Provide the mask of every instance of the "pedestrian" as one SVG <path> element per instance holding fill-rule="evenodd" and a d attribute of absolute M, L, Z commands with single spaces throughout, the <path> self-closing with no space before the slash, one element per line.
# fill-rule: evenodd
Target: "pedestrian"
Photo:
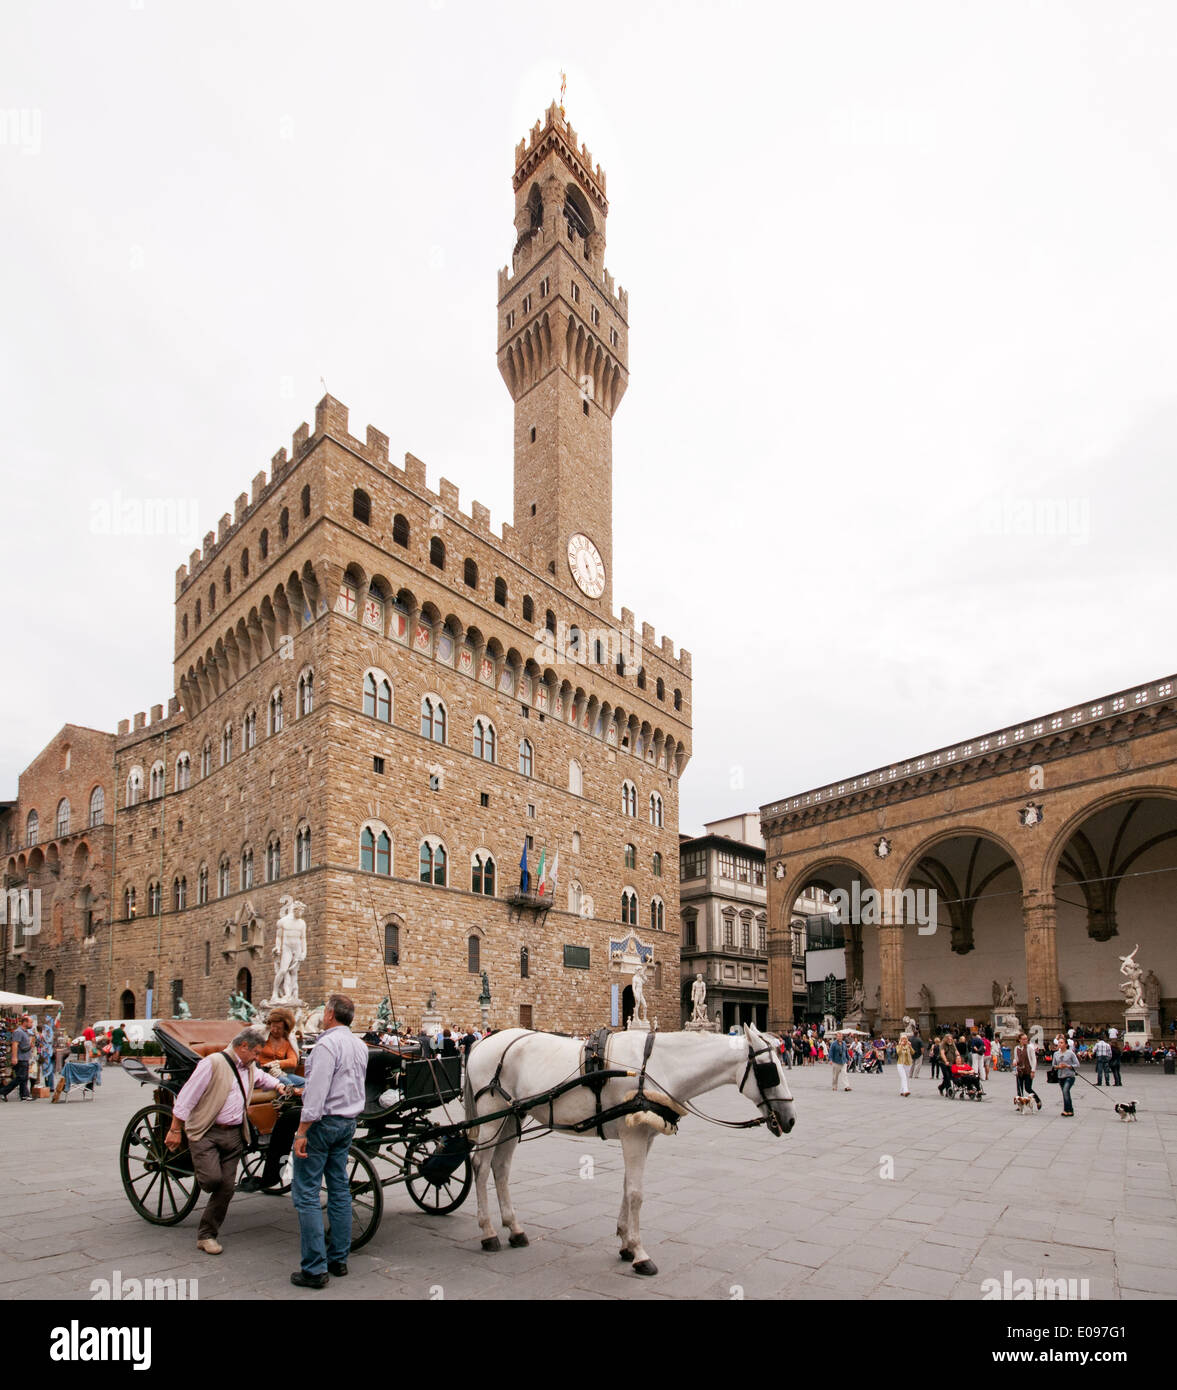
<path fill-rule="evenodd" d="M 941 1084 L 938 1089 L 941 1095 L 950 1096 L 952 1092 L 952 1066 L 957 1064 L 959 1055 L 956 1041 L 949 1030 L 944 1036 L 941 1042 L 941 1063 L 940 1068 L 942 1076 Z"/>
<path fill-rule="evenodd" d="M 440 1055 L 444 1057 L 450 1057 L 459 1055 L 458 1045 L 453 1038 L 452 1030 L 448 1027 L 443 1029 Z"/>
<path fill-rule="evenodd" d="M 844 1089 L 849 1092 L 852 1088 L 848 1084 L 848 1062 L 846 1048 L 841 1032 L 836 1032 L 830 1044 L 830 1054 L 832 1085 L 832 1091 L 837 1092 L 840 1078 Z"/>
<path fill-rule="evenodd" d="M 175 1100 L 171 1125 L 165 1137 L 165 1145 L 173 1151 L 179 1148 L 185 1131 L 198 1187 L 210 1197 L 202 1213 L 197 1234 L 197 1249 L 211 1255 L 219 1255 L 223 1248 L 217 1238 L 236 1188 L 237 1163 L 251 1139 L 247 1111 L 248 1100 L 254 1088 L 286 1092 L 286 1088 L 256 1065 L 257 1057 L 266 1040 L 266 1029 L 249 1026 L 235 1036 L 227 1049 L 202 1058 Z"/>
<path fill-rule="evenodd" d="M 432 1055 L 433 1049 L 432 1040 L 423 1023 L 417 1035 L 420 1059 L 425 1059 Z"/>
<path fill-rule="evenodd" d="M 988 1080 L 992 1063 L 993 1048 L 992 1041 L 987 1034 L 982 1038 L 983 1046 L 983 1058 L 984 1080 Z"/>
<path fill-rule="evenodd" d="M 87 1026 L 83 1031 L 82 1035 L 83 1045 L 83 1060 L 87 1062 L 94 1060 L 94 1054 L 96 1050 L 97 1042 L 95 1030 L 91 1026 Z"/>
<path fill-rule="evenodd" d="M 121 1065 L 121 1054 L 126 1041 L 126 1033 L 121 1024 L 117 1024 L 110 1034 L 110 1041 L 111 1051 L 109 1055 L 108 1065 Z"/>
<path fill-rule="evenodd" d="M 20 1101 L 33 1100 L 29 1079 L 29 1072 L 34 1048 L 31 1016 L 24 1015 L 17 1026 L 10 1035 L 13 1078 L 6 1087 L 0 1089 L 0 1099 L 6 1102 L 11 1091 L 18 1088 Z"/>
<path fill-rule="evenodd" d="M 1121 1087 L 1121 1064 L 1122 1046 L 1117 1035 L 1114 1030 L 1110 1041 L 1111 1055 L 1109 1063 L 1114 1086 Z"/>
<path fill-rule="evenodd" d="M 1029 1095 L 1033 1097 L 1039 1111 L 1043 1104 L 1032 1087 L 1037 1065 L 1037 1049 L 1035 1044 L 1030 1041 L 1027 1034 L 1021 1033 L 1014 1052 L 1013 1061 L 1016 1078 L 1017 1096 Z"/>
<path fill-rule="evenodd" d="M 347 1276 L 352 1226 L 351 1197 L 347 1167 L 349 1150 L 364 1103 L 368 1052 L 363 1042 L 350 1031 L 355 1005 L 348 996 L 332 994 L 323 1013 L 323 1030 L 308 1058 L 301 1119 L 294 1147 L 293 1200 L 299 1219 L 301 1248 L 300 1269 L 291 1274 L 289 1282 L 298 1287 L 323 1289 L 331 1276 Z M 325 1236 L 319 1192 L 325 1178 L 327 1189 L 327 1215 L 330 1227 L 329 1245 Z"/>
<path fill-rule="evenodd" d="M 900 1096 L 910 1096 L 909 1080 L 914 1058 L 910 1040 L 905 1033 L 898 1040 L 896 1047 L 896 1062 L 900 1083 Z"/>
<path fill-rule="evenodd" d="M 912 1080 L 919 1075 L 923 1060 L 924 1044 L 918 1027 L 911 1036 L 909 1040 L 913 1056 L 913 1064 L 911 1072 Z"/>
<path fill-rule="evenodd" d="M 1078 1058 L 1069 1041 L 1060 1040 L 1061 1046 L 1057 1047 L 1052 1060 L 1057 1072 L 1058 1082 L 1062 1096 L 1063 1108 L 1061 1114 L 1065 1117 L 1073 1117 L 1074 1113 L 1071 1093 L 1079 1065 Z"/>
<path fill-rule="evenodd" d="M 984 1059 L 984 1042 L 974 1025 L 968 1044 L 969 1061 L 977 1077 L 982 1078 Z"/>
<path fill-rule="evenodd" d="M 928 1058 L 931 1079 L 937 1079 L 940 1070 L 941 1042 L 939 1035 L 933 1037 L 928 1049 Z"/>
<path fill-rule="evenodd" d="M 1106 1037 L 1101 1037 L 1094 1047 L 1094 1053 L 1097 1079 L 1095 1085 L 1100 1086 L 1106 1083 L 1111 1085 L 1110 1068 L 1112 1053 L 1112 1048 Z"/>

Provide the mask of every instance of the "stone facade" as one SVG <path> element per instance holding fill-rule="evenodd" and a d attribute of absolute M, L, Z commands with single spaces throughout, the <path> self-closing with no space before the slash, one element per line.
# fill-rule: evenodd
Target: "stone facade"
<path fill-rule="evenodd" d="M 988 1020 L 994 1007 L 994 985 L 1013 979 L 1018 1016 L 1049 1032 L 1066 1022 L 1113 1023 L 1122 1015 L 1117 958 L 1141 941 L 1141 960 L 1158 972 L 1162 1010 L 1172 1016 L 1177 998 L 1177 958 L 1171 928 L 1173 883 L 1177 880 L 1177 679 L 1170 676 L 769 804 L 760 810 L 769 855 L 770 1028 L 792 1019 L 785 941 L 792 903 L 806 884 L 848 894 L 850 904 L 847 974 L 861 977 L 876 1026 L 893 1033 L 906 1015 L 925 1013 L 925 985 L 940 1021 Z"/>
<path fill-rule="evenodd" d="M 604 181 L 556 107 L 517 152 L 516 191 L 526 209 L 540 140 L 542 235 L 557 242 L 537 258 L 536 237 L 520 235 L 513 272 L 500 275 L 500 327 L 518 297 L 517 324 L 553 347 L 541 363 L 504 329 L 498 359 L 516 401 L 516 524 L 496 535 L 480 502 L 463 513 L 457 488 L 445 479 L 431 492 L 420 459 L 391 464 L 386 436 L 369 426 L 363 441 L 350 435 L 347 409 L 329 395 L 237 503 L 175 576 L 175 700 L 93 739 L 97 766 L 68 784 L 80 798 L 88 776 L 107 785 L 105 824 L 83 837 L 90 869 L 69 882 L 75 897 L 86 882 L 104 910 L 88 947 L 74 911 L 60 944 L 38 946 L 30 988 L 51 968 L 70 1014 L 115 1015 L 126 990 L 141 1014 L 150 976 L 160 1014 L 182 993 L 195 1016 L 220 1017 L 239 982 L 258 1000 L 269 992 L 279 896 L 290 892 L 306 903 L 309 955 L 299 978 L 302 997 L 319 1002 L 332 989 L 354 993 L 363 1019 L 389 992 L 400 1019 L 416 1024 L 432 989 L 447 1021 L 475 1023 L 483 970 L 492 983 L 491 1021 L 579 1032 L 610 1021 L 626 985 L 616 961 L 630 933 L 652 950 L 647 989 L 651 1017 L 679 1018 L 678 784 L 691 752 L 691 656 L 625 610 L 612 614 L 611 425 L 625 382 L 620 335 L 626 304 L 603 267 Z M 35 805 L 43 827 L 68 781 L 49 773 L 70 725 L 23 776 L 17 801 L 0 815 L 8 881 L 44 880 L 50 850 L 25 845 L 24 820 Z M 512 904 L 525 836 L 531 837 L 530 871 L 560 855 L 556 902 Z M 605 567 L 602 592 L 587 593 L 568 563 L 569 539 L 589 535 Z M 523 286 L 544 279 L 547 319 L 522 309 Z M 591 236 L 575 240 L 591 194 Z M 552 199 L 562 179 L 571 215 Z M 485 891 L 487 860 L 494 860 L 493 894 Z"/>

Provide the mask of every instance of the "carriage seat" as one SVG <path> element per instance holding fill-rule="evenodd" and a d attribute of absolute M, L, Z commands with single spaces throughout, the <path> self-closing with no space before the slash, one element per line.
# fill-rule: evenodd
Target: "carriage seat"
<path fill-rule="evenodd" d="M 193 1046 L 191 1049 L 197 1056 L 204 1058 L 225 1050 L 223 1045 L 211 1043 L 201 1043 Z"/>

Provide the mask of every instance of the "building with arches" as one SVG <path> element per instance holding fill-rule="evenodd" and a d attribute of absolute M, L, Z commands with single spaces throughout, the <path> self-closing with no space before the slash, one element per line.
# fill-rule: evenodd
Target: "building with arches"
<path fill-rule="evenodd" d="M 932 1023 L 990 1019 L 998 991 L 1012 983 L 1019 1018 L 1048 1032 L 1069 1024 L 1123 1024 L 1120 960 L 1136 946 L 1155 1001 L 1155 1026 L 1167 1025 L 1177 1007 L 1177 943 L 1172 924 L 1177 876 L 1177 679 L 1169 676 L 770 803 L 760 809 L 769 865 L 769 1027 L 782 1027 L 792 1019 L 785 919 L 798 892 L 813 884 L 841 898 L 847 936 L 847 976 L 859 979 L 875 1026 L 890 1033 L 906 1015 L 930 1014 Z"/>
<path fill-rule="evenodd" d="M 354 437 L 345 406 L 329 395 L 237 500 L 175 575 L 173 699 L 123 723 L 105 742 L 101 871 L 71 883 L 76 903 L 87 889 L 96 946 L 39 947 L 68 1007 L 85 992 L 91 1010 L 113 1013 L 124 990 L 142 998 L 151 974 L 159 1007 L 181 992 L 196 1016 L 222 1017 L 233 988 L 264 997 L 280 896 L 291 892 L 306 904 L 309 954 L 299 985 L 311 1003 L 343 988 L 370 1015 L 390 988 L 397 1011 L 415 1023 L 434 989 L 442 1013 L 457 1025 L 475 1021 L 483 969 L 491 978 L 493 1022 L 575 1031 L 618 1020 L 621 977 L 611 942 L 636 935 L 664 983 L 649 995 L 651 1017 L 678 1018 L 677 787 L 691 755 L 691 655 L 612 602 L 612 420 L 628 382 L 628 299 L 605 268 L 606 179 L 554 103 L 515 152 L 513 264 L 499 273 L 497 364 L 514 402 L 514 520 L 493 532 L 488 509 L 443 478 L 431 489 L 421 460 L 390 461 L 388 437 L 373 427 Z M 0 815 L 8 882 L 45 881 L 58 802 L 69 797 L 72 845 L 93 790 L 70 772 L 49 785 L 25 774 L 16 803 Z M 545 903 L 513 902 L 525 839 L 533 876 L 542 850 L 560 877 Z M 28 845 L 27 816 L 35 810 L 39 846 Z M 625 866 L 625 844 L 639 848 L 638 868 Z"/>

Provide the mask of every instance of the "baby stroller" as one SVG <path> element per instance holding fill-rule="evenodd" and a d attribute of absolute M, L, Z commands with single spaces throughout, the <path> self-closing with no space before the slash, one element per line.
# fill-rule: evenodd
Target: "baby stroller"
<path fill-rule="evenodd" d="M 980 1077 L 968 1065 L 954 1064 L 947 1094 L 952 1098 L 979 1101 L 983 1100 L 986 1094 L 982 1086 Z"/>

